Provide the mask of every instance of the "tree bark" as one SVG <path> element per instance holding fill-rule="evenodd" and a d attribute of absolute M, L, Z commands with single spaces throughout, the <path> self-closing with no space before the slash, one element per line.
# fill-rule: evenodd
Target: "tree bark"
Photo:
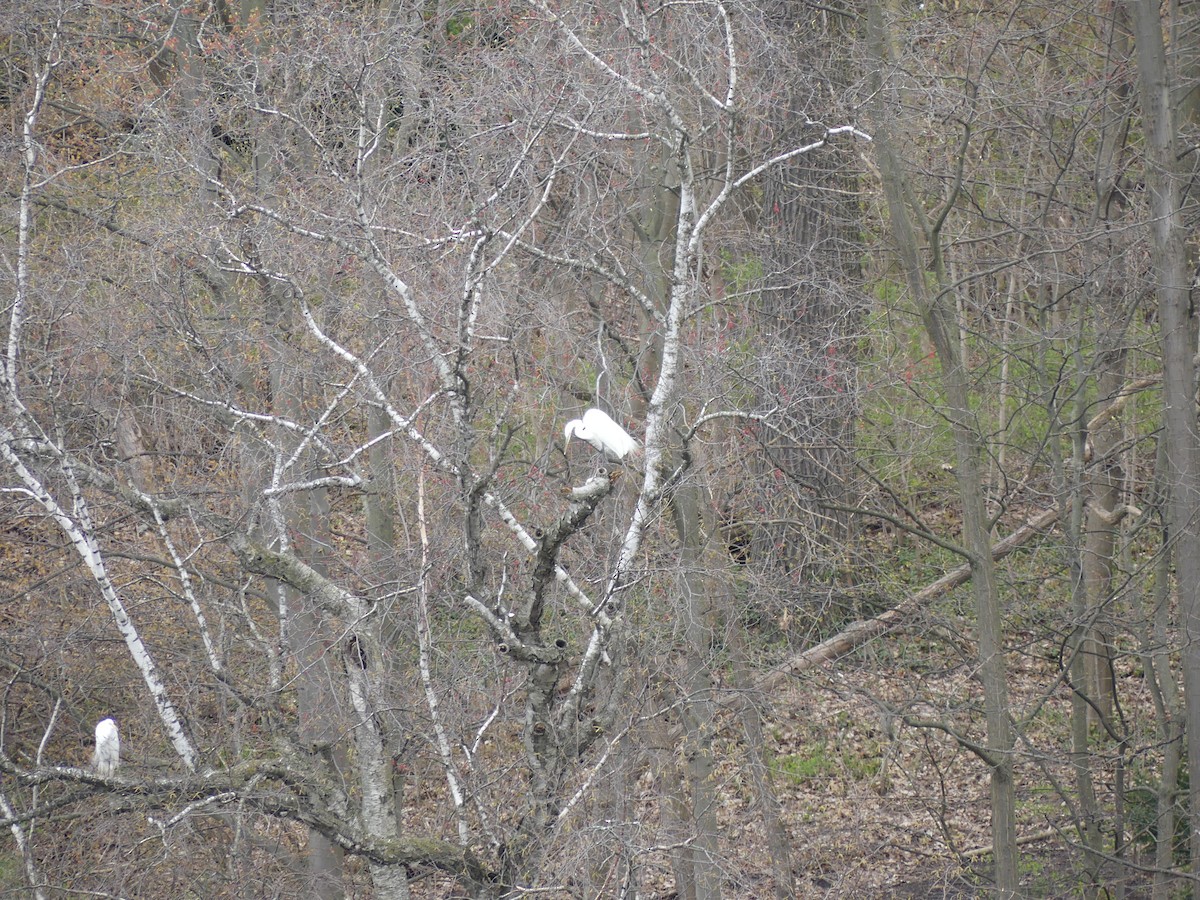
<path fill-rule="evenodd" d="M 874 127 L 875 148 L 894 240 L 907 286 L 938 357 L 945 402 L 944 414 L 952 428 L 964 545 L 969 561 L 978 632 L 978 675 L 984 694 L 988 754 L 990 761 L 992 846 L 995 865 L 995 892 L 1001 898 L 1015 897 L 1018 887 L 1018 846 L 1016 838 L 1016 808 L 1012 758 L 1013 734 L 1009 715 L 1007 670 L 1004 656 L 1002 606 L 991 548 L 984 494 L 981 479 L 981 460 L 984 443 L 970 406 L 968 371 L 962 357 L 953 291 L 939 266 L 941 237 L 936 227 L 925 229 L 939 286 L 929 288 L 913 218 L 921 211 L 910 209 L 904 198 L 904 177 L 889 123 L 896 105 L 886 103 L 887 84 L 882 80 L 878 86 Z M 872 0 L 868 12 L 868 43 L 878 78 L 882 79 L 890 61 L 886 28 L 879 0 Z"/>
<path fill-rule="evenodd" d="M 1200 777 L 1195 777 L 1200 771 L 1200 436 L 1196 420 L 1194 355 L 1197 347 L 1197 324 L 1192 303 L 1185 242 L 1187 236 L 1182 211 L 1184 197 L 1176 118 L 1170 96 L 1174 85 L 1168 66 L 1159 4 L 1150 0 L 1131 0 L 1126 4 L 1134 25 L 1139 91 L 1146 151 L 1145 178 L 1149 196 L 1150 231 L 1163 353 L 1168 529 L 1175 560 L 1176 585 L 1183 628 L 1182 654 L 1184 675 L 1188 770 L 1193 774 L 1190 783 L 1192 872 L 1200 872 Z"/>
<path fill-rule="evenodd" d="M 702 527 L 701 492 L 697 485 L 690 483 L 677 488 L 672 499 L 672 509 L 681 549 L 679 580 L 682 596 L 680 609 L 687 618 L 684 685 L 688 695 L 681 708 L 686 754 L 688 783 L 691 802 L 691 818 L 695 834 L 689 852 L 696 900 L 718 900 L 721 896 L 721 874 L 719 864 L 719 831 L 716 820 L 717 798 L 715 788 L 713 742 L 715 734 L 712 674 L 710 660 L 714 637 L 714 576 L 711 568 L 713 561 L 705 558 L 705 531 Z"/>
<path fill-rule="evenodd" d="M 1174 893 L 1179 880 L 1174 877 L 1176 824 L 1179 811 L 1179 776 L 1185 723 L 1176 673 L 1172 670 L 1170 637 L 1172 613 L 1170 600 L 1172 563 L 1169 540 L 1164 532 L 1162 547 L 1155 560 L 1153 581 L 1146 598 L 1147 631 L 1142 637 L 1143 655 L 1163 749 L 1163 758 L 1159 780 L 1156 807 L 1155 873 L 1152 889 L 1152 900 L 1168 900 Z M 1156 457 L 1153 497 L 1160 517 L 1165 521 L 1168 514 L 1165 503 L 1169 495 L 1166 485 L 1166 461 L 1165 442 L 1160 439 Z"/>

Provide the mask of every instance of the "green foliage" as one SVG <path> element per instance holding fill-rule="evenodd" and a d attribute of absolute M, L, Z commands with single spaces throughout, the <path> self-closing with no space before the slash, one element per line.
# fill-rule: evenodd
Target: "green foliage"
<path fill-rule="evenodd" d="M 775 774 L 793 783 L 800 784 L 809 782 L 818 778 L 834 774 L 837 769 L 835 760 L 828 755 L 824 747 L 818 747 L 806 754 L 787 754 L 773 761 L 772 768 Z"/>
<path fill-rule="evenodd" d="M 1060 814 L 1062 807 L 1062 800 L 1058 792 L 1048 786 L 1042 785 L 1035 785 L 1030 788 L 1030 796 L 1020 801 L 1022 813 L 1036 820 L 1051 820 Z M 1067 722 L 1061 722 L 1065 726 Z"/>
<path fill-rule="evenodd" d="M 0 853 L 0 891 L 6 892 L 18 890 L 24 886 L 23 871 L 20 858 L 16 853 Z"/>
<path fill-rule="evenodd" d="M 868 754 L 855 753 L 848 749 L 832 751 L 827 745 L 818 745 L 803 753 L 786 754 L 769 760 L 770 767 L 775 776 L 793 784 L 807 784 L 843 776 L 852 781 L 862 781 L 875 776 L 880 771 L 881 761 L 877 746 L 872 745 Z"/>
<path fill-rule="evenodd" d="M 898 304 L 903 294 L 904 284 L 894 279 L 885 277 L 877 280 L 872 287 L 872 295 L 886 308 L 891 308 Z"/>
<path fill-rule="evenodd" d="M 447 18 L 445 27 L 446 35 L 452 38 L 457 37 L 475 26 L 475 17 L 468 12 L 464 12 Z"/>
<path fill-rule="evenodd" d="M 947 479 L 940 465 L 953 457 L 953 443 L 948 424 L 937 413 L 939 387 L 935 362 L 923 348 L 923 329 L 914 314 L 894 307 L 891 300 L 881 299 L 880 308 L 865 317 L 857 353 L 871 383 L 862 396 L 862 411 L 857 435 L 861 462 L 883 482 L 901 487 L 906 502 L 943 488 Z M 901 290 L 899 283 L 883 280 L 876 283 L 873 291 L 886 297 Z"/>
<path fill-rule="evenodd" d="M 756 256 L 736 258 L 729 251 L 721 250 L 721 275 L 730 289 L 739 293 L 752 289 L 761 283 L 764 276 L 764 267 L 762 259 Z"/>
<path fill-rule="evenodd" d="M 1064 872 L 1050 860 L 1022 855 L 1019 867 L 1022 883 L 1031 897 L 1088 897 L 1087 885 L 1077 878 L 1071 878 L 1072 884 L 1064 884 Z"/>
<path fill-rule="evenodd" d="M 1147 853 L 1154 853 L 1158 838 L 1157 820 L 1159 784 L 1140 784 L 1128 789 L 1125 794 L 1126 812 L 1134 843 Z M 1186 766 L 1180 765 L 1176 786 L 1174 833 L 1172 844 L 1173 858 L 1178 865 L 1186 866 L 1190 857 L 1189 846 L 1189 812 L 1186 801 L 1189 787 L 1189 779 Z"/>

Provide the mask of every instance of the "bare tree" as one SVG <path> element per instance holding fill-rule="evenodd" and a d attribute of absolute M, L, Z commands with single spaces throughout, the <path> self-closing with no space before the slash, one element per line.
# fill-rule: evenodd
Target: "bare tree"
<path fill-rule="evenodd" d="M 3 812 L 11 829 L 98 789 L 149 815 L 126 826 L 186 866 L 182 845 L 194 839 L 230 860 L 213 893 L 230 892 L 266 856 L 307 893 L 338 895 L 346 878 L 367 877 L 377 897 L 407 897 L 411 870 L 457 881 L 473 894 L 566 883 L 586 830 L 572 827 L 609 777 L 640 778 L 648 758 L 634 751 L 654 729 L 689 748 L 685 765 L 664 767 L 663 794 L 677 799 L 677 845 L 667 848 L 641 828 L 596 825 L 624 846 L 592 879 L 636 892 L 646 856 L 669 856 L 683 896 L 719 897 L 726 871 L 716 819 L 714 661 L 723 554 L 701 441 L 716 424 L 764 413 L 698 393 L 689 371 L 710 298 L 704 244 L 739 194 L 770 169 L 863 135 L 850 125 L 814 125 L 797 144 L 766 145 L 744 111 L 755 104 L 742 68 L 767 34 L 757 11 L 712 2 L 677 9 L 581 4 L 472 11 L 442 4 L 436 16 L 407 18 L 390 9 L 311 10 L 162 7 L 140 20 L 108 7 L 91 21 L 124 65 L 112 82 L 134 119 L 112 133 L 114 150 L 80 166 L 45 147 L 45 90 L 70 93 L 55 56 L 78 32 L 52 32 L 28 100 L 15 238 L 16 298 L 8 315 L 1 450 L 9 478 L 7 515 L 55 525 L 76 556 L 69 571 L 104 601 L 142 680 L 114 696 L 130 762 L 108 777 L 6 745 L 0 764 L 20 795 Z M 645 446 L 638 471 L 614 469 L 557 437 L 580 402 L 607 407 Z M 63 377 L 84 337 L 95 379 Z M 54 245 L 38 257 L 37 216 L 59 223 Z M 441 810 L 447 830 L 414 814 L 418 806 Z M 281 835 L 304 832 L 305 855 Z M 31 850 L 30 883 L 42 878 Z"/>

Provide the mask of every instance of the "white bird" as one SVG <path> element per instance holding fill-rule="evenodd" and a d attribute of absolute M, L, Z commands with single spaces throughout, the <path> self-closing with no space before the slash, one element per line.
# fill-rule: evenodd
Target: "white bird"
<path fill-rule="evenodd" d="M 119 766 L 119 755 L 120 745 L 117 725 L 112 718 L 105 718 L 98 723 L 95 730 L 96 744 L 92 759 L 92 765 L 99 775 L 106 777 L 110 777 L 115 774 Z"/>
<path fill-rule="evenodd" d="M 640 449 L 640 444 L 617 423 L 602 410 L 594 408 L 586 410 L 581 419 L 574 419 L 568 422 L 564 429 L 564 450 L 573 435 L 586 441 L 613 461 L 620 461 Z"/>

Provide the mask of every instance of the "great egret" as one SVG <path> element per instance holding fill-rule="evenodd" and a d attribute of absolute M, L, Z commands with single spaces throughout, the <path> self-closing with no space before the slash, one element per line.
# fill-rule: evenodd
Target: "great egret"
<path fill-rule="evenodd" d="M 594 408 L 586 410 L 581 419 L 574 419 L 568 422 L 564 429 L 564 450 L 573 435 L 586 441 L 603 453 L 611 460 L 620 461 L 640 449 L 640 444 L 602 410 Z"/>
<path fill-rule="evenodd" d="M 116 773 L 119 765 L 119 749 L 120 745 L 117 725 L 112 718 L 105 718 L 98 723 L 95 730 L 96 745 L 92 758 L 92 765 L 100 776 L 110 777 Z"/>

